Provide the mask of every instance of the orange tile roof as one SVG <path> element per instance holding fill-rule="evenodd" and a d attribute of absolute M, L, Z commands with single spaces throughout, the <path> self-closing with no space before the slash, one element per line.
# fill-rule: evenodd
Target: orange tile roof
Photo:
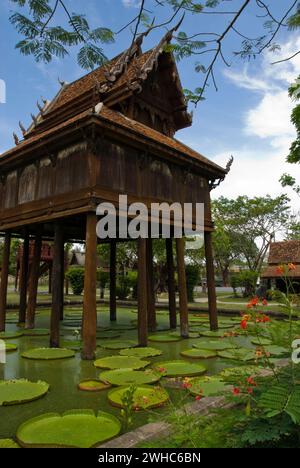
<path fill-rule="evenodd" d="M 141 123 L 128 118 L 122 114 L 103 105 L 99 114 L 94 114 L 92 108 L 89 109 L 48 130 L 38 134 L 35 134 L 8 151 L 4 153 L 0 156 L 0 160 L 21 152 L 22 149 L 25 149 L 35 143 L 37 143 L 46 137 L 51 136 L 64 128 L 79 122 L 89 116 L 95 117 L 130 131 L 155 143 L 161 144 L 167 148 L 172 149 L 193 160 L 203 163 L 209 169 L 216 171 L 221 175 L 226 174 L 226 170 L 177 140 L 167 136 Z"/>
<path fill-rule="evenodd" d="M 261 274 L 261 278 L 281 278 L 282 276 L 282 272 L 278 271 L 277 270 L 278 267 L 274 265 L 275 266 L 269 266 L 264 269 Z M 285 276 L 296 278 L 300 278 L 300 265 L 295 265 L 295 269 L 285 272 Z"/>
<path fill-rule="evenodd" d="M 281 264 L 296 263 L 300 263 L 300 241 L 296 240 L 292 240 L 288 241 L 276 242 L 271 243 L 268 261 L 268 264 Z"/>

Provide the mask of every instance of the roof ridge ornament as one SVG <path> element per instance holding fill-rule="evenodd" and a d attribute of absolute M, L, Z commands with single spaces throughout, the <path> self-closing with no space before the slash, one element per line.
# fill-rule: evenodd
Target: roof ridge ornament
<path fill-rule="evenodd" d="M 21 121 L 19 121 L 19 126 L 22 132 L 23 136 L 27 135 L 26 134 L 26 130 Z"/>
<path fill-rule="evenodd" d="M 231 154 L 231 156 L 228 161 L 226 165 L 226 172 L 229 173 L 231 169 L 231 167 L 233 163 L 234 159 L 234 158 Z"/>
<path fill-rule="evenodd" d="M 167 44 L 169 44 L 173 37 L 174 32 L 178 30 L 182 23 L 186 14 L 184 13 L 178 24 L 171 29 L 167 31 L 165 35 L 162 38 L 157 46 L 153 48 L 152 52 L 148 58 L 138 74 L 136 81 L 140 80 L 144 81 L 147 79 L 148 75 L 158 64 L 158 59 Z M 132 83 L 128 86 L 131 90 Z"/>
<path fill-rule="evenodd" d="M 16 145 L 19 145 L 20 142 L 18 137 L 16 133 L 14 131 L 13 133 L 13 137 Z"/>

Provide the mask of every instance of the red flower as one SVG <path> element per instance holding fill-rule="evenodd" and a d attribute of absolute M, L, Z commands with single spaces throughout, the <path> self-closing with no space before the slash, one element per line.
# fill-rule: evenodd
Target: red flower
<path fill-rule="evenodd" d="M 284 273 L 284 269 L 283 266 L 279 266 L 276 268 L 276 272 L 280 274 L 283 274 Z"/>
<path fill-rule="evenodd" d="M 186 389 L 190 388 L 193 386 L 191 385 L 193 384 L 186 382 L 182 384 L 182 387 Z"/>
<path fill-rule="evenodd" d="M 265 306 L 269 305 L 268 304 L 267 300 L 265 298 L 262 300 L 262 304 Z"/>
<path fill-rule="evenodd" d="M 248 389 L 247 387 L 247 392 L 248 394 L 252 394 L 253 392 L 253 388 L 249 387 Z"/>
<path fill-rule="evenodd" d="M 239 395 L 240 393 L 240 389 L 236 387 L 234 387 L 233 390 L 233 394 L 235 395 Z"/>
<path fill-rule="evenodd" d="M 266 323 L 264 322 L 270 322 L 270 318 L 266 315 L 263 315 L 262 320 L 262 322 Z"/>
<path fill-rule="evenodd" d="M 245 330 L 247 327 L 247 323 L 248 325 L 247 320 L 243 319 L 245 320 L 242 320 L 240 324 L 241 328 Z"/>
<path fill-rule="evenodd" d="M 289 271 L 297 269 L 296 268 L 296 267 L 293 263 L 289 263 L 288 266 Z"/>
<path fill-rule="evenodd" d="M 195 398 L 196 402 L 197 401 L 201 400 L 201 396 L 199 395 L 198 394 Z"/>
<path fill-rule="evenodd" d="M 256 385 L 256 383 L 252 377 L 248 377 L 246 380 L 249 385 L 257 386 Z"/>

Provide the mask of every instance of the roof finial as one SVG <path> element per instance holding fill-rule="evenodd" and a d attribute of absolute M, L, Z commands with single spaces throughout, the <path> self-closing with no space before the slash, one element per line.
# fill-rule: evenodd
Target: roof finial
<path fill-rule="evenodd" d="M 35 125 L 37 125 L 38 122 L 36 116 L 34 116 L 31 112 L 31 117 Z"/>
<path fill-rule="evenodd" d="M 23 136 L 25 136 L 26 132 L 26 130 L 21 121 L 19 121 L 19 126 L 22 132 Z"/>
<path fill-rule="evenodd" d="M 37 106 L 41 114 L 42 116 L 43 114 L 43 108 L 39 103 L 37 100 Z"/>
<path fill-rule="evenodd" d="M 14 131 L 13 133 L 13 137 L 16 145 L 20 144 L 19 143 L 19 139 L 16 133 Z"/>
<path fill-rule="evenodd" d="M 228 161 L 226 165 L 226 172 L 229 173 L 233 162 L 234 160 L 233 156 L 231 154 L 231 156 Z"/>
<path fill-rule="evenodd" d="M 65 81 L 60 80 L 60 79 L 58 76 L 58 81 L 62 88 L 63 87 L 64 87 L 66 83 Z"/>
<path fill-rule="evenodd" d="M 41 95 L 41 99 L 44 105 L 46 105 L 48 101 L 42 96 Z"/>

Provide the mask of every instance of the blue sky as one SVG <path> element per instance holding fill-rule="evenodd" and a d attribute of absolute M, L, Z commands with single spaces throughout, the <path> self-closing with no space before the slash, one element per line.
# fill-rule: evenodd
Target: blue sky
<path fill-rule="evenodd" d="M 220 187 L 213 192 L 213 196 L 225 195 L 234 197 L 240 194 L 246 194 L 250 196 L 270 194 L 276 195 L 282 192 L 278 179 L 283 172 L 295 173 L 295 167 L 285 164 L 284 160 L 294 135 L 294 129 L 290 122 L 290 113 L 293 105 L 287 95 L 287 89 L 290 83 L 296 79 L 300 69 L 300 56 L 289 62 L 279 65 L 271 65 L 275 55 L 267 54 L 251 63 L 245 63 L 232 55 L 232 51 L 239 48 L 240 38 L 233 32 L 227 39 L 224 51 L 232 66 L 227 69 L 222 62 L 217 65 L 215 73 L 219 89 L 217 94 L 211 85 L 206 95 L 206 100 L 194 109 L 194 123 L 191 128 L 178 132 L 177 137 L 198 151 L 224 166 L 231 155 L 235 158 L 231 173 Z M 0 70 L 0 79 L 5 80 L 6 86 L 6 104 L 0 104 L 0 153 L 13 146 L 12 131 L 19 133 L 18 120 L 28 126 L 30 122 L 30 113 L 37 113 L 36 101 L 42 96 L 50 100 L 59 90 L 58 77 L 70 83 L 85 73 L 77 64 L 75 51 L 71 52 L 69 57 L 63 60 L 54 60 L 50 65 L 38 64 L 30 57 L 22 57 L 14 47 L 20 38 L 8 21 L 9 11 L 15 7 L 10 0 L 0 0 L 0 51 L 1 55 Z M 137 13 L 138 0 L 65 0 L 71 11 L 85 12 L 92 27 L 107 26 L 117 31 Z M 221 31 L 228 20 L 225 16 L 218 19 L 215 15 L 197 15 L 188 19 L 181 29 L 191 33 L 202 31 Z M 178 67 L 184 87 L 192 89 L 201 85 L 201 77 L 193 71 L 195 59 L 192 58 L 179 63 Z M 300 49 L 300 38 L 284 30 L 277 39 L 283 49 L 277 53 L 276 58 L 284 57 Z M 255 11 L 250 7 L 238 25 L 240 29 L 252 36 L 258 34 L 262 31 L 255 16 Z M 105 46 L 105 52 L 109 59 L 130 45 L 131 31 L 126 31 L 118 36 L 115 44 Z M 287 4 L 286 0 L 270 0 L 275 15 L 279 18 Z M 163 32 L 159 30 L 148 37 L 144 44 L 144 49 L 150 48 L 157 43 Z M 149 0 L 145 4 L 159 16 L 162 8 L 153 6 L 153 0 Z M 232 9 L 241 4 L 241 0 L 232 0 L 230 4 Z M 294 209 L 299 210 L 296 198 L 290 193 Z"/>

